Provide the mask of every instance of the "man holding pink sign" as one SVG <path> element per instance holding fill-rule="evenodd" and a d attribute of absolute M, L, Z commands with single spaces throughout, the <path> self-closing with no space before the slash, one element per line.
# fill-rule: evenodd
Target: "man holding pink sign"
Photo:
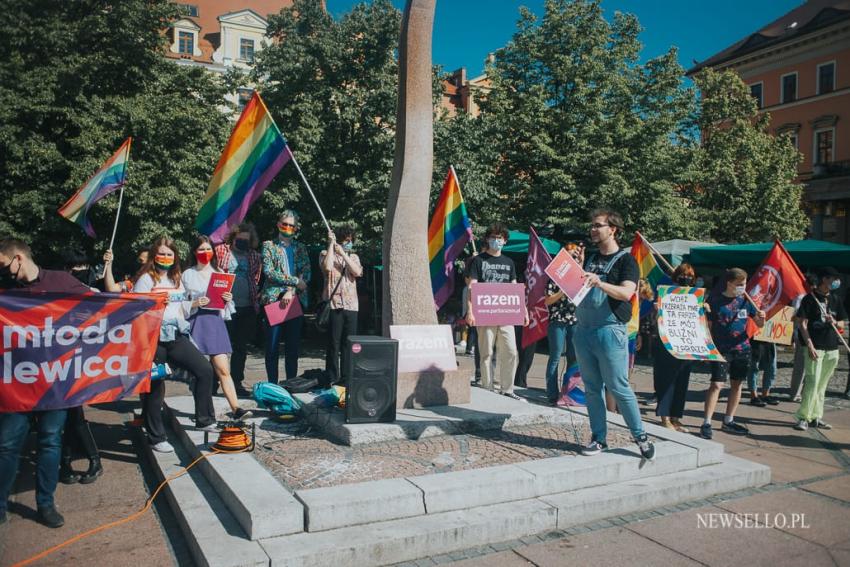
<path fill-rule="evenodd" d="M 477 327 L 483 387 L 492 391 L 494 387 L 491 363 L 494 347 L 498 341 L 498 359 L 501 394 L 516 400 L 525 401 L 513 392 L 513 383 L 518 361 L 514 325 L 528 325 L 528 316 L 525 306 L 524 286 L 516 283 L 516 271 L 514 262 L 502 254 L 502 249 L 507 242 L 508 230 L 502 223 L 496 223 L 489 227 L 485 236 L 489 248 L 474 258 L 469 267 L 470 289 L 467 317 L 468 325 Z"/>

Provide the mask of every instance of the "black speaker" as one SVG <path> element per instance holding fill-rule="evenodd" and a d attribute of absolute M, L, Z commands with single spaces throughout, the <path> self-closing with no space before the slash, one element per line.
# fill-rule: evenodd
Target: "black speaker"
<path fill-rule="evenodd" d="M 346 423 L 395 422 L 396 415 L 398 340 L 375 336 L 350 336 L 346 338 L 345 351 L 345 375 L 347 379 L 345 401 Z"/>

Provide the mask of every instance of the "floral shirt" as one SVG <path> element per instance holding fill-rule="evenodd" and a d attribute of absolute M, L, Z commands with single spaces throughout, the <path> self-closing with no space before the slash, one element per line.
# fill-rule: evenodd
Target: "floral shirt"
<path fill-rule="evenodd" d="M 565 323 L 571 325 L 575 325 L 577 321 L 575 313 L 576 309 L 575 305 L 565 296 L 564 297 L 548 306 L 549 318 L 549 322 L 554 322 Z M 546 296 L 551 296 L 557 293 L 561 289 L 551 280 L 547 283 L 546 292 Z"/>
<path fill-rule="evenodd" d="M 281 241 L 265 241 L 262 245 L 262 253 L 263 273 L 265 277 L 264 285 L 260 294 L 260 303 L 265 305 L 278 301 L 283 294 L 290 289 L 296 291 L 303 307 L 307 307 L 307 294 L 296 290 L 299 277 L 308 283 L 311 278 L 311 268 L 306 246 L 294 239 L 288 247 Z"/>
<path fill-rule="evenodd" d="M 356 279 L 349 270 L 345 270 L 345 277 L 336 290 L 336 292 L 331 300 L 331 308 L 352 311 L 359 311 L 359 305 L 357 293 Z M 340 255 L 335 255 L 333 268 L 331 272 L 325 274 L 325 283 L 322 295 L 322 300 L 327 300 L 330 293 L 333 292 L 346 265 L 345 261 Z M 348 255 L 355 266 L 361 267 L 359 258 L 356 254 L 352 253 Z M 320 265 L 323 266 L 327 255 L 327 251 L 322 251 L 320 255 Z"/>

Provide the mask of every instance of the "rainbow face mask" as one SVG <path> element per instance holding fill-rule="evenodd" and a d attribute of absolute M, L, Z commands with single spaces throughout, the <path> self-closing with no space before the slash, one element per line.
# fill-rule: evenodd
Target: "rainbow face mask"
<path fill-rule="evenodd" d="M 157 254 L 154 259 L 154 262 L 157 268 L 164 270 L 170 269 L 174 264 L 175 258 L 172 256 L 168 256 L 160 254 Z"/>
<path fill-rule="evenodd" d="M 281 235 L 285 237 L 291 237 L 295 235 L 296 229 L 294 226 L 288 225 L 278 225 L 278 229 Z"/>

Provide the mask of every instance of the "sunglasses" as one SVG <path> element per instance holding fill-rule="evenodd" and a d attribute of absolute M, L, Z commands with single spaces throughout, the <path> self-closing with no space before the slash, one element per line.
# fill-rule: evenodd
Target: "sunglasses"
<path fill-rule="evenodd" d="M 280 223 L 279 225 L 280 227 L 289 228 L 296 228 L 296 225 L 288 223 Z"/>

